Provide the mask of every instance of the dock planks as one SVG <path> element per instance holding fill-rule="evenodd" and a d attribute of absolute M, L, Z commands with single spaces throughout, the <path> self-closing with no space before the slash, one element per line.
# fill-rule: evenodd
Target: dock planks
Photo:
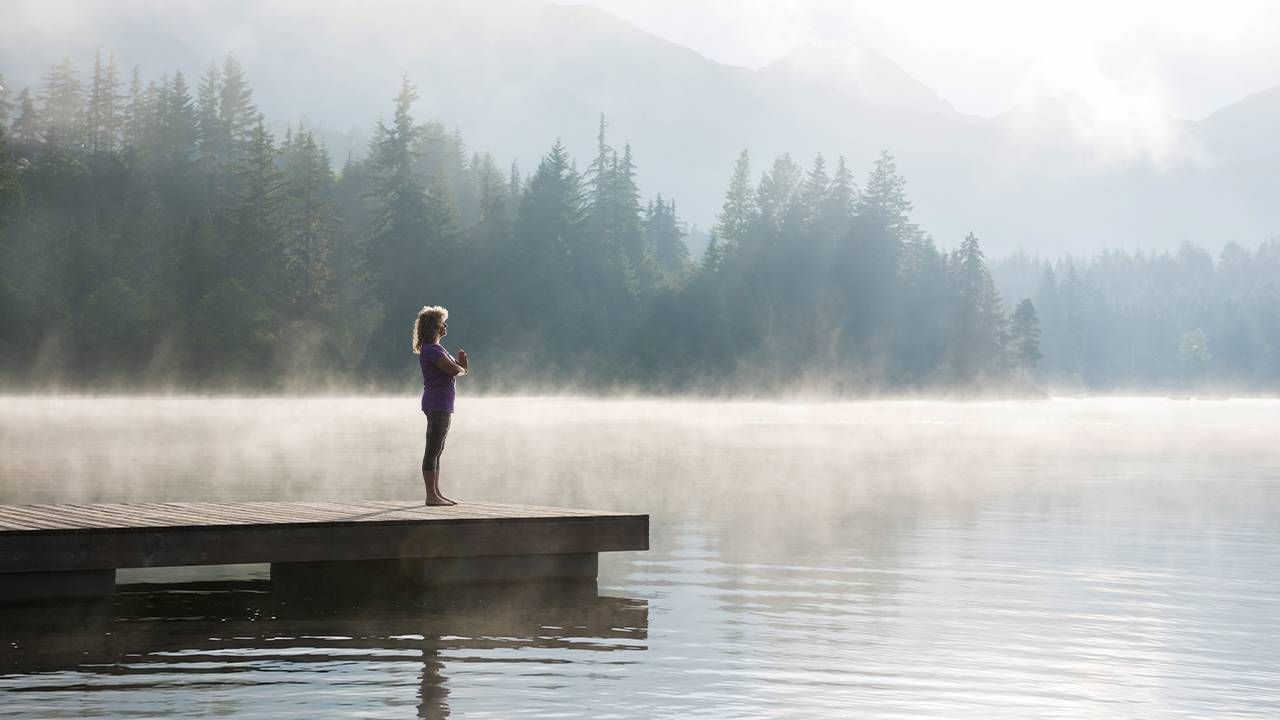
<path fill-rule="evenodd" d="M 590 553 L 648 549 L 648 515 L 537 506 L 471 502 L 447 507 L 428 507 L 405 501 L 346 501 L 342 502 L 134 503 L 79 505 L 0 505 L 0 573 L 58 572 L 214 564 L 319 562 L 396 559 Z"/>

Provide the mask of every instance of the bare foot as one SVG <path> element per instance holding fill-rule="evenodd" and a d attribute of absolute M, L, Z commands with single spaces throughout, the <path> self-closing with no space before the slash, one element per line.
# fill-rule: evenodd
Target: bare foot
<path fill-rule="evenodd" d="M 452 506 L 457 504 L 456 502 L 442 496 L 430 497 L 426 499 L 425 504 L 427 506 Z"/>

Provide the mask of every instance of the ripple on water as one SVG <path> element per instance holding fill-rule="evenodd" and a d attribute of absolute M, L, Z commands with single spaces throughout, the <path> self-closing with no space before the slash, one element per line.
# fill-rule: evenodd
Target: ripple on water
<path fill-rule="evenodd" d="M 212 569 L 167 575 L 173 581 L 210 580 L 214 585 L 142 590 L 118 596 L 109 626 L 22 634 L 13 614 L 2 610 L 7 647 L 0 650 L 0 717 L 466 717 L 1147 718 L 1280 716 L 1280 460 L 1280 401 L 1198 404 L 1151 400 L 1082 400 L 1027 403 L 720 403 L 510 398 L 466 401 L 452 429 L 445 473 L 466 498 L 635 510 L 652 514 L 652 551 L 602 557 L 599 592 L 572 604 L 432 605 L 291 614 L 274 605 L 262 568 Z M 415 404 L 401 399 L 87 398 L 7 398 L 0 405 L 0 502 L 413 497 L 420 430 Z"/>

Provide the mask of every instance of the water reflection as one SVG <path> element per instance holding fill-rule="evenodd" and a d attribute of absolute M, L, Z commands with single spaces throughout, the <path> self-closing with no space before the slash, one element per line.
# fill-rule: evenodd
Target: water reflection
<path fill-rule="evenodd" d="M 121 585 L 113 599 L 95 603 L 67 603 L 0 608 L 5 638 L 0 650 L 0 683 L 10 694 L 31 696 L 3 704 L 0 716 L 21 715 L 50 698 L 65 706 L 67 693 L 108 695 L 109 716 L 127 708 L 147 714 L 163 712 L 165 705 L 148 699 L 144 690 L 232 688 L 273 685 L 302 685 L 306 692 L 280 694 L 262 706 L 232 701 L 227 708 L 238 715 L 313 717 L 335 711 L 335 706 L 360 707 L 371 698 L 358 692 L 361 686 L 382 687 L 406 679 L 405 663 L 416 665 L 414 705 L 418 718 L 450 717 L 450 667 L 487 662 L 485 658 L 534 651 L 553 653 L 557 663 L 573 663 L 590 654 L 645 650 L 648 633 L 648 603 L 643 600 L 599 596 L 595 581 L 495 584 L 427 591 L 406 589 L 354 604 L 331 594 L 308 597 L 292 589 L 281 593 L 266 580 Z M 353 698 L 323 692 L 324 686 L 354 689 Z M 5 677 L 24 680 L 16 685 L 2 682 Z M 547 658 L 531 655 L 530 662 L 548 662 Z M 70 704 L 94 705 L 87 697 Z"/>
<path fill-rule="evenodd" d="M 501 595 L 454 610 L 426 605 L 360 611 L 290 602 L 261 583 L 223 586 L 221 602 L 200 588 L 117 599 L 104 631 L 66 657 L 27 642 L 21 662 L 0 678 L 0 716 L 368 716 L 568 717 L 1073 718 L 1280 717 L 1280 433 L 1280 402 L 1179 403 L 1137 399 L 998 403 L 755 403 L 497 398 L 469 401 L 451 429 L 449 465 L 463 498 L 650 513 L 651 551 L 602 554 L 599 592 L 643 601 L 607 600 L 592 589 L 575 608 L 535 601 L 525 613 Z M 416 467 L 420 429 L 403 399 L 331 398 L 19 398 L 0 401 L 0 502 L 207 500 L 408 499 L 421 490 Z M 8 647 L 10 619 L 0 616 L 0 643 Z M 204 567 L 187 580 L 221 573 Z"/>

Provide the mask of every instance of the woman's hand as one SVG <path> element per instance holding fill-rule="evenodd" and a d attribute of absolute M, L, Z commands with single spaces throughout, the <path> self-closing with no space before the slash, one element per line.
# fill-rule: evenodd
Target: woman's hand
<path fill-rule="evenodd" d="M 459 349 L 457 361 L 460 366 L 465 369 L 469 369 L 468 362 L 468 357 L 466 351 L 460 347 Z"/>

